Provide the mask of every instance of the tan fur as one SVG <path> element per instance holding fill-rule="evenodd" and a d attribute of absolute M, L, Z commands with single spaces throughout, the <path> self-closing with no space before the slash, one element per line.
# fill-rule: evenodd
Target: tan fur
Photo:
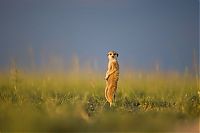
<path fill-rule="evenodd" d="M 110 103 L 110 107 L 114 101 L 117 88 L 117 84 L 119 77 L 119 65 L 117 59 L 118 55 L 119 54 L 114 51 L 111 51 L 107 53 L 109 61 L 108 64 L 108 69 L 106 73 L 106 78 L 105 76 L 106 82 L 105 94 L 106 100 Z"/>

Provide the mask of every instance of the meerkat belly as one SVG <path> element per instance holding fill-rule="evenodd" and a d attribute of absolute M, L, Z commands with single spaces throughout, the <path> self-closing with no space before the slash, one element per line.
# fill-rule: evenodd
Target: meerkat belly
<path fill-rule="evenodd" d="M 108 80 L 108 84 L 118 85 L 117 84 L 117 82 L 119 78 L 119 72 L 117 71 L 115 72 L 109 76 Z"/>

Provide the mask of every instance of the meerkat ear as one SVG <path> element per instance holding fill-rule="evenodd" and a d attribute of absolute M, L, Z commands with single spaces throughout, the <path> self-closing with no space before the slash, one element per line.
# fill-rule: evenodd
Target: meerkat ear
<path fill-rule="evenodd" d="M 117 54 L 116 52 L 118 58 L 119 55 L 118 52 Z"/>

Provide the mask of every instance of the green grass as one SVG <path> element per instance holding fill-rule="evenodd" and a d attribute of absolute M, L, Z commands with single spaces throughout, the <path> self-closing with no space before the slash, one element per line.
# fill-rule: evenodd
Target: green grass
<path fill-rule="evenodd" d="M 29 73 L 17 72 L 15 73 L 1 73 L 0 78 L 0 132 L 9 131 L 41 131 L 50 132 L 67 131 L 84 132 L 88 131 L 95 132 L 107 131 L 109 132 L 114 131 L 149 132 L 177 132 L 181 131 L 192 132 L 198 131 L 198 122 L 200 111 L 200 99 L 198 93 L 199 89 L 195 78 L 189 74 L 179 74 L 175 72 L 161 73 L 144 73 L 134 72 L 121 73 L 120 77 L 119 86 L 117 93 L 115 106 L 110 108 L 104 97 L 104 93 L 105 83 L 103 74 L 83 73 L 74 75 L 71 73 Z"/>

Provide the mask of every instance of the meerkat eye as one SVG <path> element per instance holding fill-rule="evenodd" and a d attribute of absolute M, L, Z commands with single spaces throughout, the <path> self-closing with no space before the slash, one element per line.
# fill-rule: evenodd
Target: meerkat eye
<path fill-rule="evenodd" d="M 113 55 L 111 53 L 108 55 Z"/>

